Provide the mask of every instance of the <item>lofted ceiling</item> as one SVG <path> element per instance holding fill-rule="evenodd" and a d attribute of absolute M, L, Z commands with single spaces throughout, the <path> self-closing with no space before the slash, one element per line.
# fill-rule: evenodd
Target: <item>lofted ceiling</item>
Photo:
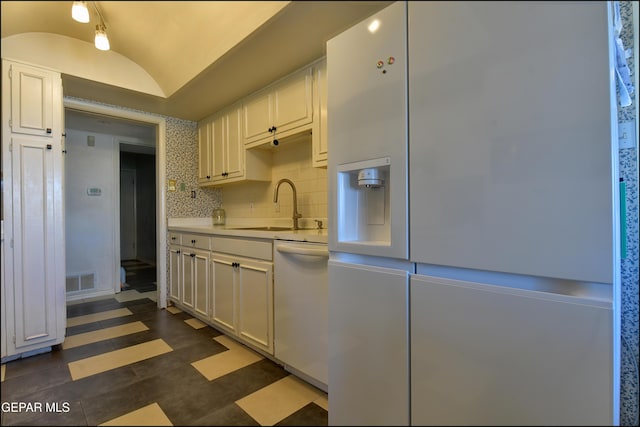
<path fill-rule="evenodd" d="M 94 3 L 103 15 L 112 51 L 127 58 L 145 71 L 158 86 L 160 94 L 134 90 L 80 77 L 70 72 L 62 74 L 64 95 L 97 101 L 188 120 L 197 121 L 326 54 L 326 41 L 391 3 L 387 1 L 112 1 L 88 2 L 91 18 L 90 24 L 79 24 L 71 18 L 72 1 L 1 1 L 1 39 L 28 33 L 45 33 L 72 38 L 92 45 L 95 27 L 99 20 Z"/>

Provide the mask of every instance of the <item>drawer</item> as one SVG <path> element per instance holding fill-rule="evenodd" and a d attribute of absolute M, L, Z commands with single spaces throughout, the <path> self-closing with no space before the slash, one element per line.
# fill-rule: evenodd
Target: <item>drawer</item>
<path fill-rule="evenodd" d="M 192 234 L 182 233 L 182 237 L 181 244 L 182 246 L 200 249 L 207 250 L 207 251 L 211 249 L 211 237 L 205 235 L 197 234 Z"/>
<path fill-rule="evenodd" d="M 182 234 L 177 232 L 169 232 L 168 235 L 168 240 L 169 244 L 176 245 L 181 245 L 182 243 Z"/>
<path fill-rule="evenodd" d="M 232 254 L 244 257 L 260 259 L 270 261 L 273 259 L 273 244 L 271 240 L 258 240 L 220 237 L 216 236 L 211 238 L 212 248 L 211 250 L 215 252 Z"/>

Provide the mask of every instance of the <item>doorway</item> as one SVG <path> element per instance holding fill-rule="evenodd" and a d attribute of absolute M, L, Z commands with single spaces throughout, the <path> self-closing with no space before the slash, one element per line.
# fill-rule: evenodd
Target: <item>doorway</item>
<path fill-rule="evenodd" d="M 155 147 L 156 153 L 154 157 L 155 172 L 153 177 L 154 185 L 152 192 L 155 196 L 155 201 L 151 203 L 153 221 L 146 221 L 153 224 L 155 240 L 156 277 L 157 289 L 157 305 L 161 308 L 166 307 L 166 270 L 167 266 L 166 253 L 166 205 L 164 201 L 166 197 L 166 179 L 165 175 L 166 169 L 166 119 L 159 117 L 137 112 L 124 110 L 113 107 L 72 99 L 64 99 L 65 110 L 72 110 L 105 117 L 105 122 L 113 122 L 112 118 L 124 122 L 132 122 L 142 126 L 151 127 L 155 133 Z M 114 241 L 112 254 L 113 260 L 105 260 L 108 264 L 113 265 L 112 270 L 114 279 L 111 293 L 120 291 L 121 268 L 120 263 L 120 214 L 115 214 L 116 225 L 113 229 Z M 119 197 L 115 201 L 116 205 L 112 212 L 119 212 Z M 114 177 L 119 178 L 119 167 L 114 167 Z M 114 156 L 119 154 L 115 149 Z"/>
<path fill-rule="evenodd" d="M 134 290 L 142 293 L 153 292 L 157 291 L 156 268 L 156 247 L 155 224 L 156 214 L 155 210 L 156 202 L 155 173 L 155 147 L 147 147 L 120 142 L 120 258 L 121 272 L 124 276 L 121 280 L 122 290 Z"/>
<path fill-rule="evenodd" d="M 136 194 L 136 170 L 121 168 L 120 169 L 120 233 L 121 263 L 125 261 L 135 260 L 137 255 L 136 252 Z"/>

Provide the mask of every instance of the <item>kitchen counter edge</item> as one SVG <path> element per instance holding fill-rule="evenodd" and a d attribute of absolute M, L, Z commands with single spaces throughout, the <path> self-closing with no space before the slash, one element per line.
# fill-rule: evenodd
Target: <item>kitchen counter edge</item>
<path fill-rule="evenodd" d="M 178 232 L 195 233 L 211 235 L 257 238 L 275 240 L 286 240 L 303 242 L 328 243 L 328 229 L 322 229 L 287 230 L 283 231 L 263 230 L 251 230 L 220 226 L 184 225 L 174 225 L 167 228 L 169 232 Z"/>

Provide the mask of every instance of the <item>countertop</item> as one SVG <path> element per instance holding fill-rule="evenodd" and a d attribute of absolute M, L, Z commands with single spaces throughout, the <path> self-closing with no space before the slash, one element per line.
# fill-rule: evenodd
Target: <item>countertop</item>
<path fill-rule="evenodd" d="M 328 243 L 328 229 L 310 229 L 288 230 L 253 230 L 241 229 L 240 227 L 254 226 L 254 224 L 249 225 L 243 224 L 216 225 L 204 224 L 194 221 L 190 223 L 185 221 L 172 223 L 170 220 L 168 227 L 169 231 L 205 234 L 214 235 L 244 237 L 278 240 L 287 240 L 305 242 Z"/>

